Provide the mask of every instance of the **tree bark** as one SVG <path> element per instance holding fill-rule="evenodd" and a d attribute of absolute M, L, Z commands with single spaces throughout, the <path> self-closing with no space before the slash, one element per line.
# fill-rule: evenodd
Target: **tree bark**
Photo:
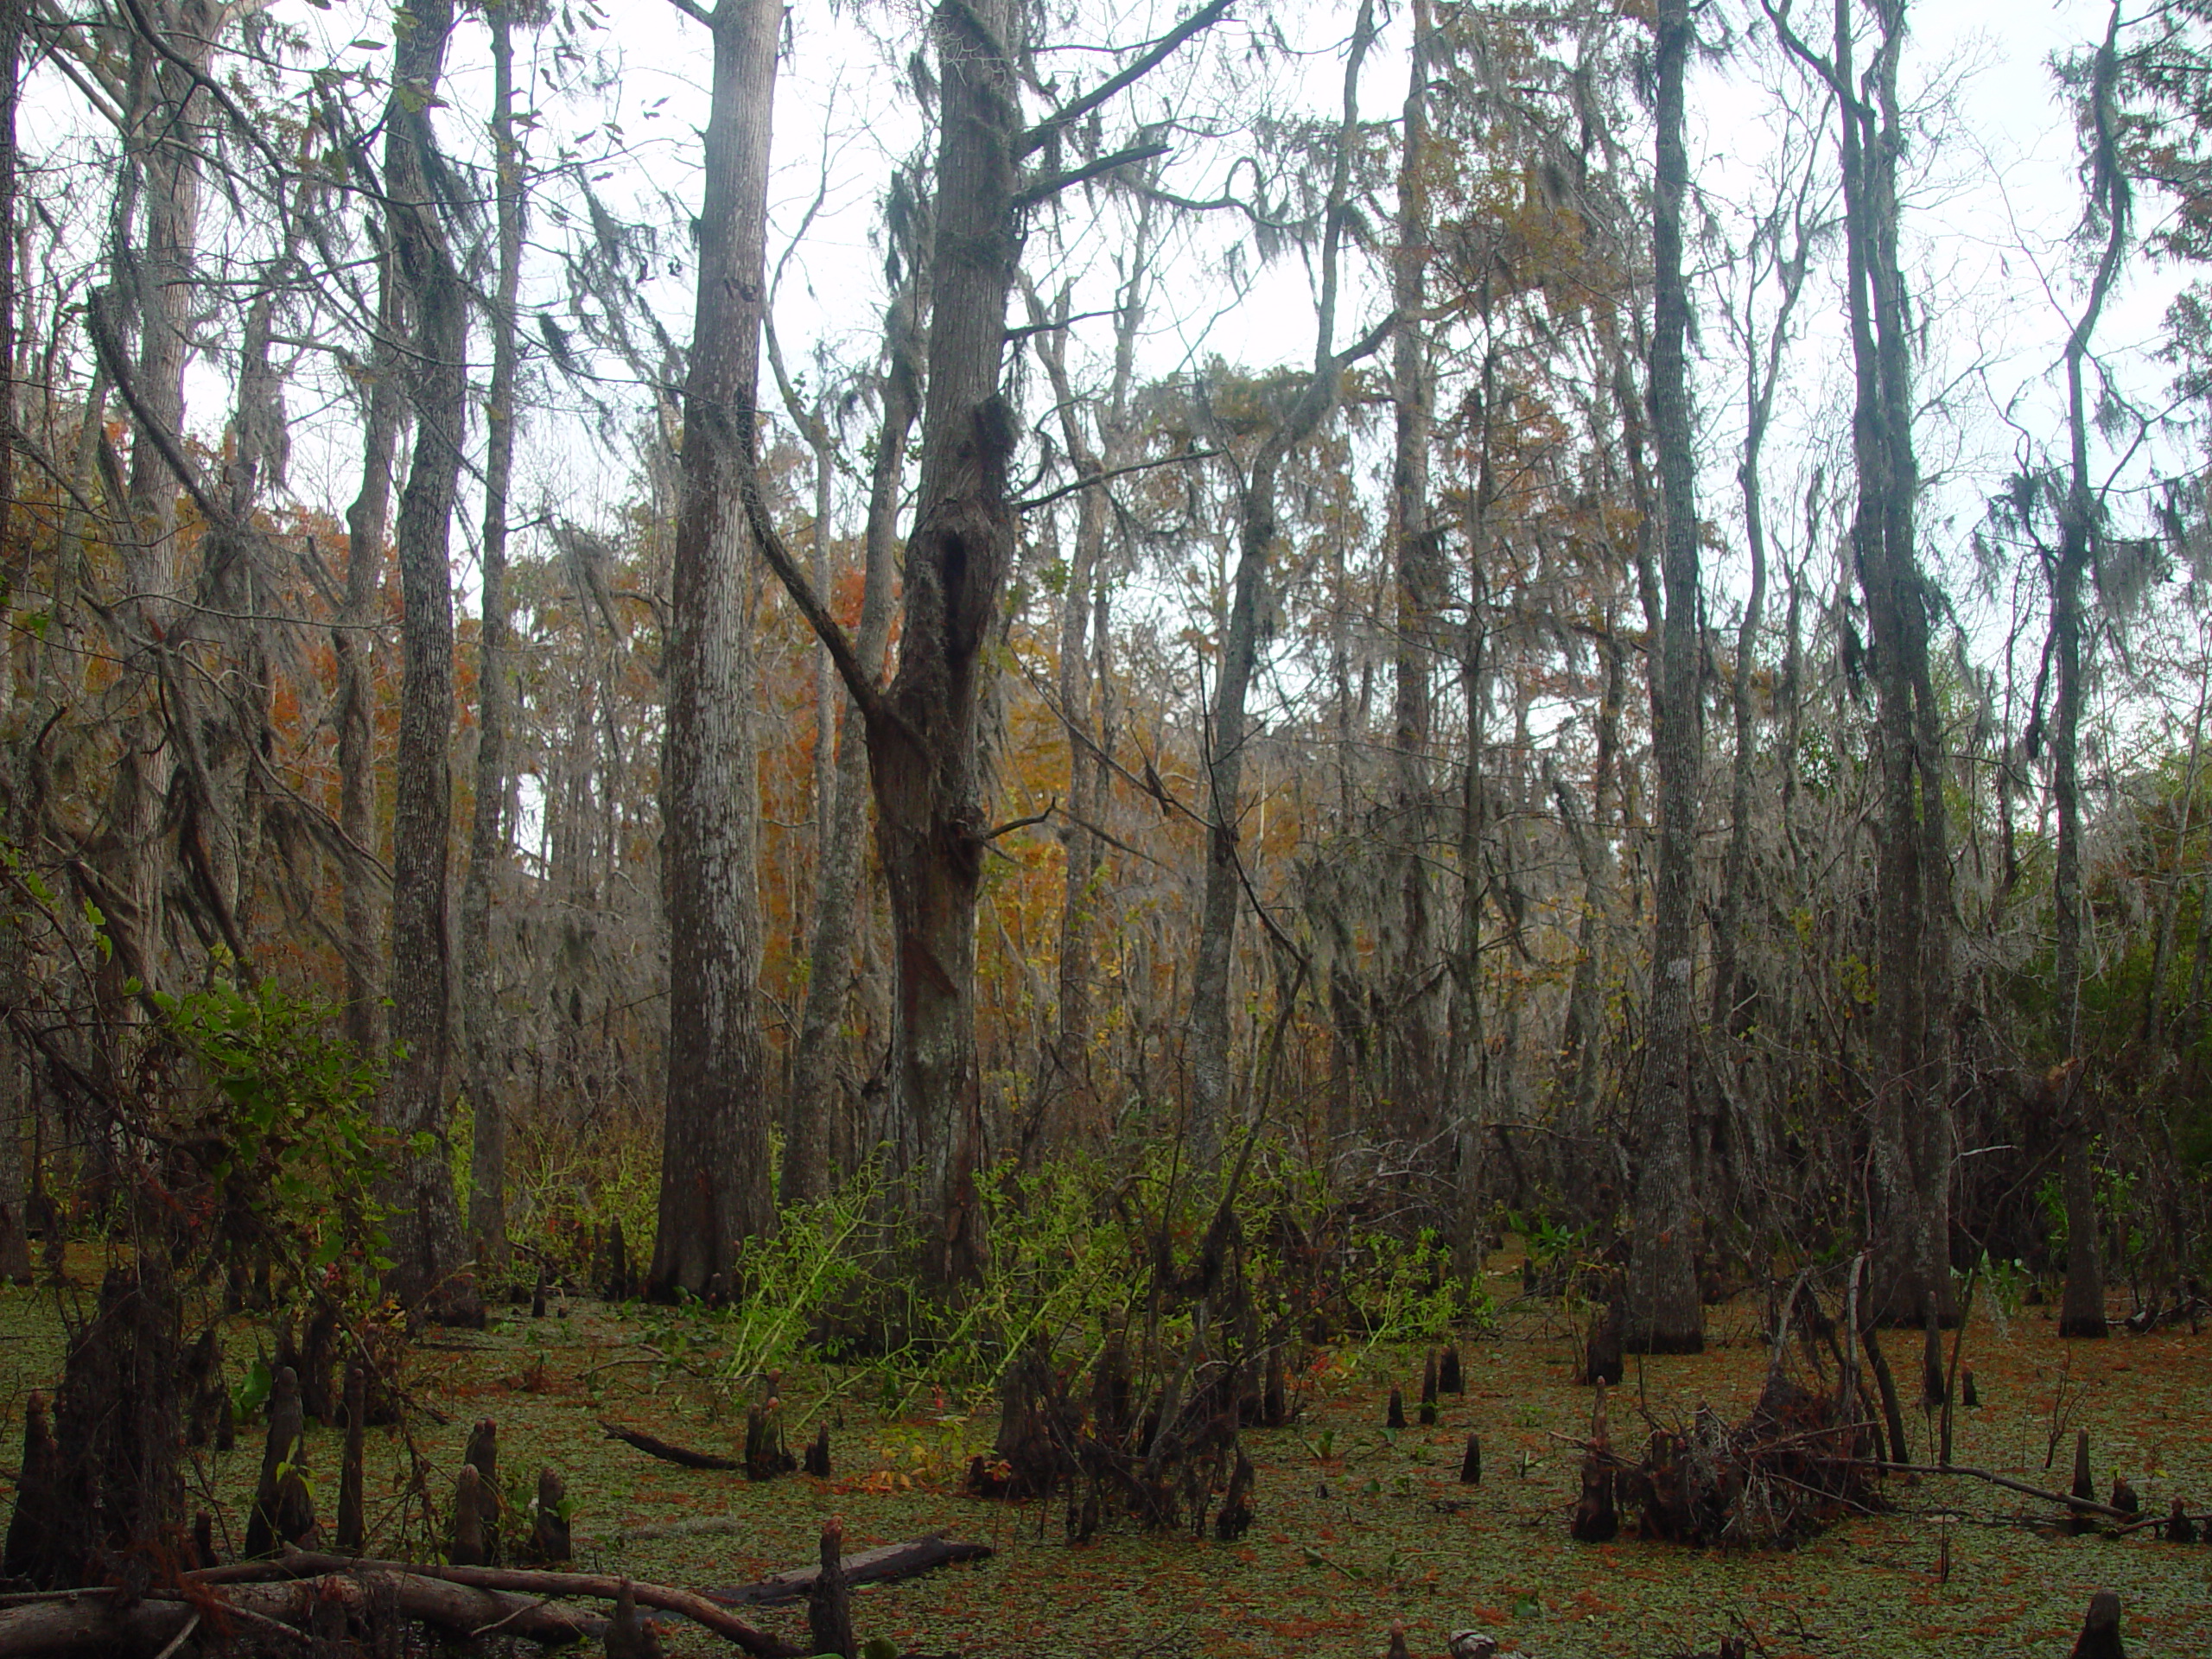
<path fill-rule="evenodd" d="M 1351 151 L 1358 128 L 1357 89 L 1360 69 L 1374 36 L 1372 0 L 1362 0 L 1351 41 L 1324 231 L 1314 367 L 1291 405 L 1262 435 L 1238 491 L 1238 558 L 1217 659 L 1217 682 L 1205 757 L 1206 784 L 1206 860 L 1190 1012 L 1188 1130 L 1194 1161 L 1210 1170 L 1220 1158 L 1230 1103 L 1230 984 L 1236 920 L 1243 898 L 1239 844 L 1243 752 L 1249 737 L 1246 701 L 1256 668 L 1260 598 L 1278 529 L 1276 488 L 1282 461 L 1313 435 L 1336 405 L 1342 371 L 1351 353 L 1339 353 L 1333 345 L 1338 292 L 1338 257 L 1349 195 Z"/>
<path fill-rule="evenodd" d="M 714 83 L 705 144 L 706 198 L 701 212 L 695 336 L 684 392 L 682 493 L 675 551 L 666 759 L 663 783 L 664 899 L 670 933 L 671 1025 L 658 1230 L 647 1289 L 655 1299 L 705 1294 L 730 1265 L 736 1242 L 773 1229 L 767 1145 L 767 1065 L 757 984 L 761 944 L 756 882 L 758 789 L 752 716 L 756 666 L 742 620 L 755 549 L 742 502 L 756 456 L 771 118 L 781 8 L 772 0 L 721 0 L 712 15 Z"/>
<path fill-rule="evenodd" d="M 444 1318 L 481 1317 L 474 1286 L 455 1279 L 463 1264 L 462 1231 L 452 1186 L 447 1082 L 451 963 L 448 880 L 454 632 L 448 548 L 467 416 L 466 290 L 445 232 L 446 206 L 433 186 L 434 169 L 442 174 L 429 117 L 454 22 L 453 0 L 410 0 L 395 35 L 393 94 L 387 107 L 385 169 L 392 255 L 413 310 L 411 392 L 416 423 L 413 460 L 394 530 L 403 598 L 403 666 L 392 834 L 391 1035 L 399 1051 L 384 1099 L 385 1120 L 404 1141 L 392 1179 L 390 1229 L 393 1286 L 403 1303 Z"/>
<path fill-rule="evenodd" d="M 29 1055 L 7 1016 L 27 1008 L 30 995 L 29 956 L 22 926 L 10 923 L 0 941 L 0 1281 L 27 1283 L 32 1276 L 23 1211 L 27 1190 L 23 1132 L 29 1098 Z M 11 605 L 29 605 L 30 558 L 28 537 L 18 561 L 14 531 L 16 391 L 16 296 L 13 258 L 0 246 L 0 562 Z M 17 125 L 27 0 L 0 0 L 0 225 L 16 225 L 18 189 Z M 29 838 L 28 795 L 32 779 L 29 721 L 43 700 L 35 676 L 29 700 L 10 696 L 9 788 L 5 820 L 11 852 L 19 851 Z M 60 626 L 59 603 L 48 626 Z"/>
<path fill-rule="evenodd" d="M 1392 298 L 1400 323 L 1393 342 L 1391 390 L 1395 421 L 1392 478 L 1396 598 L 1393 721 L 1390 885 L 1397 912 L 1396 960 L 1391 966 L 1389 1087 L 1395 1126 L 1417 1141 L 1432 1135 L 1442 1102 L 1437 1064 L 1439 986 L 1427 858 L 1435 614 L 1445 593 L 1442 530 L 1430 519 L 1429 486 L 1433 388 L 1429 335 L 1423 324 L 1431 245 L 1427 100 L 1433 26 L 1428 0 L 1413 0 L 1408 89 L 1402 111 L 1395 248 L 1391 257 Z"/>
<path fill-rule="evenodd" d="M 1874 1249 L 1868 1306 L 1872 1318 L 1918 1326 L 1931 1306 L 1942 1322 L 1956 1318 L 1949 1271 L 1951 901 L 1942 735 L 1928 659 L 1932 597 L 1916 554 L 1915 524 L 1918 479 L 1912 434 L 1910 321 L 1898 255 L 1897 162 L 1905 143 L 1895 85 L 1905 31 L 1904 0 L 1869 0 L 1880 39 L 1863 81 L 1854 69 L 1850 0 L 1835 0 L 1833 58 L 1821 58 L 1768 5 L 1789 50 L 1819 74 L 1839 103 L 1846 238 L 1846 293 L 1854 369 L 1853 454 L 1859 492 L 1849 540 L 1872 634 L 1880 808 L 1876 886 L 1877 981 L 1869 1230 Z"/>
<path fill-rule="evenodd" d="M 1682 267 L 1682 214 L 1688 192 L 1684 82 L 1691 33 L 1688 0 L 1659 0 L 1656 24 L 1656 187 L 1655 195 L 1655 330 L 1650 374 L 1653 427 L 1660 479 L 1665 621 L 1652 677 L 1659 820 L 1651 986 L 1636 1113 L 1639 1141 L 1634 1180 L 1631 1253 L 1625 1283 L 1624 1344 L 1630 1352 L 1701 1352 L 1704 1334 L 1694 1257 L 1694 1171 L 1690 1135 L 1695 836 L 1700 772 L 1699 571 L 1692 433 L 1685 359 L 1689 302 Z"/>
<path fill-rule="evenodd" d="M 507 1256 L 504 1196 L 507 1126 L 491 934 L 492 893 L 504 883 L 507 855 L 505 821 L 510 632 L 506 585 L 507 520 L 514 449 L 517 349 L 515 308 L 519 281 L 524 220 L 524 157 L 513 119 L 512 8 L 499 3 L 486 9 L 493 45 L 493 102 L 490 124 L 494 154 L 498 250 L 497 291 L 492 308 L 493 360 L 488 399 L 478 672 L 478 738 L 468 854 L 459 908 L 465 1081 L 473 1115 L 469 1229 L 472 1253 L 486 1268 L 504 1268 Z"/>
<path fill-rule="evenodd" d="M 1092 829 L 1104 811 L 1109 773 L 1093 714 L 1092 629 L 1105 626 L 1096 604 L 1112 502 L 1103 482 L 1093 482 L 1079 497 L 1075 542 L 1061 595 L 1057 688 L 1061 717 L 1071 731 L 1067 821 L 1060 831 L 1065 856 L 1053 1031 L 1043 1054 L 1023 1154 L 1060 1145 L 1091 1122 L 1090 1046 L 1094 922 L 1103 843 Z M 1069 458 L 1080 477 L 1098 481 L 1128 457 L 1128 412 L 1137 333 L 1142 323 L 1150 280 L 1153 205 L 1147 197 L 1139 206 L 1136 228 L 1116 300 L 1114 366 L 1094 445 L 1084 428 L 1065 359 L 1069 297 L 1064 289 L 1056 312 L 1049 318 L 1033 290 L 1027 296 L 1040 359 L 1047 371 Z"/>
<path fill-rule="evenodd" d="M 395 454 L 405 409 L 405 391 L 397 347 L 405 321 L 403 291 L 388 245 L 378 255 L 378 308 L 368 352 L 361 483 L 346 511 L 347 550 L 344 595 L 332 639 L 336 670 L 335 710 L 340 791 L 339 826 L 347 845 L 338 863 L 346 1038 L 363 1058 L 383 1058 L 383 1013 L 373 893 L 375 859 L 378 846 L 373 711 L 373 658 Z"/>
<path fill-rule="evenodd" d="M 2128 185 L 2119 160 L 2113 89 L 2119 70 L 2117 41 L 2121 14 L 2115 0 L 2104 40 L 2094 60 L 2089 92 L 2093 211 L 2105 224 L 2106 240 L 2086 303 L 2065 346 L 2069 457 L 2059 549 L 2052 575 L 2052 639 L 2058 706 L 2052 735 L 2053 791 L 2059 824 L 2054 875 L 2056 1033 L 2063 1059 L 2082 1055 L 2080 1021 L 2084 923 L 2079 760 L 2080 730 L 2084 703 L 2083 585 L 2094 562 L 2102 508 L 2090 479 L 2083 372 L 2092 338 L 2126 245 L 2130 207 Z M 2078 1073 L 2067 1092 L 2078 1105 L 2064 1122 L 2064 1195 L 2069 1226 L 2068 1268 L 2059 1325 L 2060 1336 L 2099 1338 L 2107 1334 L 2091 1156 L 2092 1125 L 2079 1104 L 2092 1084 Z"/>
<path fill-rule="evenodd" d="M 844 1048 L 839 1039 L 850 999 L 851 963 L 862 919 L 861 887 L 869 804 L 868 759 L 863 715 L 841 690 L 843 716 L 837 741 L 830 824 L 817 870 L 808 982 L 793 1069 L 781 1195 L 787 1205 L 823 1196 L 831 1189 L 836 1149 L 831 1131 L 838 1065 Z M 910 262 L 908 279 L 893 297 L 886 316 L 887 369 L 881 384 L 882 416 L 873 464 L 864 537 L 862 601 L 855 645 L 860 662 L 870 674 L 879 673 L 887 651 L 892 611 L 896 518 L 907 446 L 921 396 L 920 291 Z"/>
<path fill-rule="evenodd" d="M 1015 194 L 1022 9 L 1012 0 L 979 0 L 937 11 L 941 94 L 931 314 L 917 517 L 906 550 L 899 666 L 887 696 L 868 715 L 869 760 L 895 944 L 891 1125 L 892 1173 L 905 1183 L 908 1205 L 933 1223 L 925 1269 L 943 1282 L 966 1279 L 980 1269 L 985 1246 L 973 1187 L 982 1150 L 982 1096 L 975 1034 L 975 912 L 984 854 L 979 717 L 995 616 L 1011 563 L 1015 532 L 1005 476 L 1014 442 L 1012 415 L 1000 392 L 1007 308 L 1020 241 Z"/>

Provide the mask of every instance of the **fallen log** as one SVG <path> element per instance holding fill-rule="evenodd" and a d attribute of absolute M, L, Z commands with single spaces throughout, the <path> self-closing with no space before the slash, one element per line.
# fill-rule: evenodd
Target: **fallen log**
<path fill-rule="evenodd" d="M 929 1535 L 842 1557 L 844 1580 L 849 1586 L 905 1580 L 944 1565 L 988 1559 L 995 1553 L 989 1545 Z M 714 1601 L 733 1605 L 770 1605 L 804 1599 L 810 1593 L 821 1569 L 814 1564 L 785 1571 L 748 1586 L 705 1592 Z"/>
<path fill-rule="evenodd" d="M 762 1659 L 795 1659 L 805 1651 L 753 1626 L 728 1611 L 716 1598 L 688 1590 L 630 1580 L 610 1575 L 512 1568 L 447 1566 L 346 1558 L 294 1549 L 286 1551 L 271 1567 L 288 1579 L 302 1579 L 319 1574 L 362 1573 L 401 1575 L 494 1592 L 512 1592 L 517 1597 L 579 1597 L 613 1601 L 625 1582 L 630 1583 L 639 1605 L 681 1615 Z M 239 1568 L 228 1567 L 188 1576 L 194 1583 L 232 1583 Z"/>
<path fill-rule="evenodd" d="M 2101 1515 L 2126 1522 L 2137 1519 L 2132 1513 L 2091 1498 L 2065 1494 L 2044 1489 L 1981 1468 L 1950 1464 L 1929 1465 L 1866 1459 L 1866 1466 L 1893 1472 L 1906 1472 L 1922 1476 L 1943 1475 L 1972 1478 L 2027 1496 L 2073 1510 L 2078 1513 Z"/>
<path fill-rule="evenodd" d="M 621 1441 L 652 1456 L 687 1468 L 715 1471 L 733 1471 L 746 1467 L 742 1462 L 709 1453 L 701 1452 L 677 1446 L 641 1432 L 625 1428 L 602 1419 L 599 1425 L 608 1438 Z"/>
<path fill-rule="evenodd" d="M 532 1597 L 465 1586 L 415 1572 L 378 1570 L 348 1563 L 345 1570 L 271 1583 L 193 1584 L 184 1595 L 157 1591 L 128 1607 L 111 1598 L 72 1595 L 0 1608 L 0 1659 L 25 1659 L 84 1654 L 114 1656 L 158 1653 L 177 1640 L 195 1618 L 207 1618 L 218 1629 L 227 1621 L 306 1629 L 318 1610 L 339 1609 L 355 1618 L 382 1610 L 464 1637 L 495 1630 L 547 1643 L 569 1643 L 601 1635 L 605 1620 Z M 281 1564 L 249 1564 L 264 1573 Z"/>

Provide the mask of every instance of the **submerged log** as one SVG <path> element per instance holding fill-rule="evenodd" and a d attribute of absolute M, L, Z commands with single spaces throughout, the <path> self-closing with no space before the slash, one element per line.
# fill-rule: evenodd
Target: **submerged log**
<path fill-rule="evenodd" d="M 345 1623 L 368 1624 L 380 1614 L 426 1623 L 451 1636 L 467 1637 L 494 1625 L 504 1633 L 550 1644 L 572 1643 L 601 1634 L 606 1621 L 582 1611 L 526 1596 L 467 1586 L 417 1573 L 347 1571 L 289 1580 L 193 1588 L 191 1600 L 149 1598 L 125 1607 L 115 1596 L 62 1599 L 0 1607 L 0 1659 L 60 1659 L 75 1655 L 115 1659 L 171 1653 L 206 1614 L 202 1605 L 212 1602 L 216 1611 L 308 1631 L 336 1613 Z"/>
<path fill-rule="evenodd" d="M 677 1446 L 642 1432 L 625 1428 L 606 1420 L 600 1420 L 599 1425 L 608 1438 L 619 1440 L 653 1457 L 685 1467 L 697 1470 L 733 1471 L 745 1467 L 740 1461 L 715 1454 L 701 1452 Z"/>
<path fill-rule="evenodd" d="M 912 1577 L 945 1565 L 988 1559 L 995 1553 L 990 1546 L 930 1535 L 898 1544 L 880 1547 L 842 1559 L 841 1566 L 849 1586 L 894 1581 Z M 713 1601 L 732 1605 L 771 1605 L 802 1599 L 810 1592 L 820 1569 L 811 1565 L 787 1570 L 748 1586 L 705 1592 Z"/>
<path fill-rule="evenodd" d="M 411 1578 L 483 1592 L 501 1592 L 503 1599 L 569 1597 L 613 1601 L 626 1582 L 639 1605 L 678 1614 L 761 1659 L 792 1659 L 803 1650 L 746 1623 L 720 1604 L 721 1598 L 676 1587 L 621 1580 L 610 1575 L 524 1569 L 442 1566 L 380 1560 L 350 1560 L 326 1554 L 289 1550 L 275 1562 L 249 1563 L 188 1576 L 194 1585 L 225 1586 L 277 1578 L 313 1581 L 321 1575 Z M 594 1619 L 582 1634 L 598 1634 L 599 1623 Z M 505 1624 L 501 1629 L 528 1636 L 531 1631 Z M 492 1621 L 480 1618 L 472 1629 Z"/>

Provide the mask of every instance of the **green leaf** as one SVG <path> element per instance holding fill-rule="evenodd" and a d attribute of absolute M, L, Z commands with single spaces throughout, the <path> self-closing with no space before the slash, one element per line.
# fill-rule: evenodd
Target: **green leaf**
<path fill-rule="evenodd" d="M 238 1419 L 247 1418 L 266 1402 L 273 1384 L 273 1377 L 267 1362 L 257 1357 L 243 1377 L 233 1397 L 234 1414 Z"/>

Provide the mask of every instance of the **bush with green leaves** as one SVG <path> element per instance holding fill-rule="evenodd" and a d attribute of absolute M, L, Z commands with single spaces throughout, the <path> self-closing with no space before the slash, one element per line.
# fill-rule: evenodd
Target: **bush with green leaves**
<path fill-rule="evenodd" d="M 308 1290 L 365 1311 L 378 1300 L 385 1243 L 377 1190 L 392 1152 L 391 1137 L 375 1122 L 371 1104 L 381 1078 L 377 1067 L 334 1032 L 337 1010 L 265 980 L 245 987 L 237 982 L 227 958 L 219 953 L 203 987 L 181 995 L 150 994 L 176 1063 L 175 1096 L 163 1123 L 173 1145 L 191 1157 L 207 1184 L 200 1192 L 220 1250 L 260 1252 L 297 1292 Z"/>

